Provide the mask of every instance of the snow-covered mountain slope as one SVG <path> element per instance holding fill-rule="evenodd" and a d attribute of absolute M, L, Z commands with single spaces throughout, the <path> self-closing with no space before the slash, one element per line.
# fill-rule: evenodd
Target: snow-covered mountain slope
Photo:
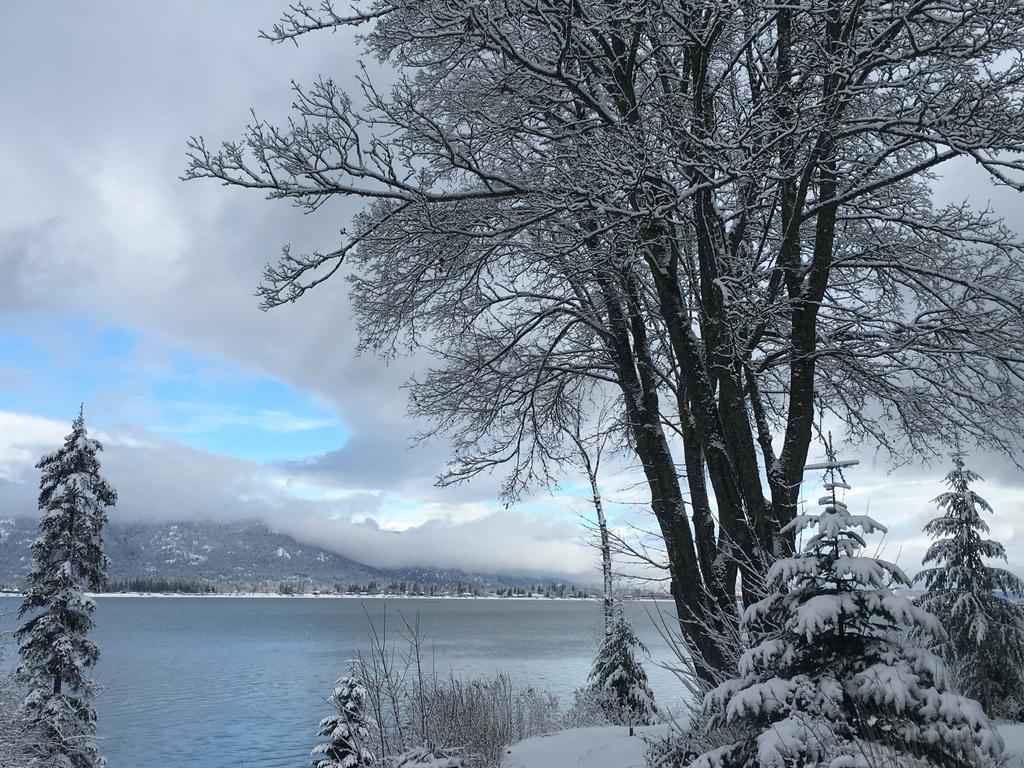
<path fill-rule="evenodd" d="M 158 577 L 165 579 L 186 579 L 220 581 L 235 580 L 239 581 L 309 579 L 318 582 L 343 581 L 364 581 L 381 577 L 381 572 L 332 552 L 300 544 L 291 538 L 271 531 L 266 525 L 255 522 L 221 523 L 180 522 L 176 523 L 111 523 L 105 534 L 105 549 L 111 560 L 110 578 Z M 19 583 L 31 565 L 30 544 L 36 534 L 36 522 L 28 518 L 0 520 L 0 583 Z"/>
<path fill-rule="evenodd" d="M 199 580 L 215 582 L 310 581 L 316 584 L 383 582 L 417 582 L 422 584 L 469 585 L 488 587 L 524 586 L 552 581 L 535 577 L 524 578 L 474 574 L 456 570 L 420 567 L 381 569 L 366 565 L 327 550 L 303 544 L 258 522 L 213 523 L 209 522 L 145 523 L 114 523 L 108 525 L 105 535 L 105 549 L 112 562 L 108 577 L 113 580 L 149 577 L 170 580 Z M 30 545 L 36 534 L 36 520 L 29 518 L 0 519 L 0 586 L 21 584 L 31 565 Z"/>

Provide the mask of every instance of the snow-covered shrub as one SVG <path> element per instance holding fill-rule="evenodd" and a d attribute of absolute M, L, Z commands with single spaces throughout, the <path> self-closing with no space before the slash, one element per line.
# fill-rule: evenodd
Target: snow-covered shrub
<path fill-rule="evenodd" d="M 463 757 L 457 750 L 425 747 L 417 747 L 389 759 L 388 764 L 389 768 L 463 768 L 466 764 Z"/>
<path fill-rule="evenodd" d="M 81 411 L 60 449 L 43 457 L 36 466 L 41 472 L 39 503 L 40 512 L 39 535 L 30 546 L 35 561 L 26 581 L 26 592 L 18 614 L 26 621 L 16 630 L 21 660 L 16 672 L 27 691 L 22 703 L 24 716 L 39 737 L 32 746 L 33 755 L 44 765 L 66 765 L 70 768 L 92 768 L 102 762 L 95 745 L 95 712 L 91 703 L 97 689 L 88 674 L 99 658 L 99 649 L 86 637 L 93 624 L 94 602 L 84 591 L 102 589 L 109 561 L 103 551 L 103 530 L 107 521 L 106 508 L 116 502 L 116 493 L 101 476 L 98 455 L 103 445 L 89 438 Z"/>
<path fill-rule="evenodd" d="M 405 622 L 399 649 L 389 642 L 387 636 L 373 632 L 369 650 L 356 656 L 353 671 L 366 688 L 366 705 L 369 740 L 378 757 L 387 765 L 401 755 L 424 754 L 444 755 L 448 760 L 459 756 L 465 768 L 497 768 L 506 749 L 512 743 L 557 729 L 559 725 L 558 701 L 551 694 L 532 688 L 517 689 L 507 675 L 501 674 L 489 679 L 464 680 L 436 675 L 422 652 L 422 639 L 416 626 Z"/>
<path fill-rule="evenodd" d="M 624 614 L 620 603 L 614 609 L 610 627 L 601 644 L 590 675 L 590 680 L 594 689 L 611 695 L 602 698 L 608 720 L 613 724 L 634 725 L 649 725 L 657 722 L 659 718 L 645 670 L 637 657 L 637 650 L 646 651 Z"/>
<path fill-rule="evenodd" d="M 960 692 L 980 701 L 986 712 L 995 717 L 1018 717 L 1024 700 L 1024 607 L 1011 601 L 1010 597 L 1024 595 L 1024 583 L 1008 570 L 987 565 L 986 559 L 1006 560 L 1005 549 L 1001 544 L 985 537 L 989 529 L 981 515 L 982 511 L 992 513 L 990 505 L 969 486 L 981 477 L 967 468 L 961 455 L 954 455 L 954 468 L 944 479 L 949 490 L 934 499 L 943 514 L 926 524 L 925 531 L 936 539 L 925 555 L 924 564 L 933 566 L 920 572 L 915 580 L 924 582 L 927 590 L 918 603 L 940 620 L 947 634 L 934 648 L 954 671 Z"/>
<path fill-rule="evenodd" d="M 739 741 L 744 737 L 746 731 L 742 726 L 718 723 L 712 728 L 707 727 L 710 718 L 698 708 L 690 713 L 693 717 L 681 722 L 671 722 L 668 731 L 663 736 L 648 739 L 649 746 L 646 755 L 646 765 L 650 768 L 689 768 L 698 757 Z"/>
<path fill-rule="evenodd" d="M 507 746 L 523 739 L 549 732 L 556 727 L 558 719 L 558 701 L 548 693 L 531 688 L 517 689 L 506 674 L 500 674 L 490 679 L 465 681 L 452 678 L 431 680 L 424 687 L 414 686 L 410 693 L 409 708 L 412 721 L 419 723 L 419 740 L 424 744 L 458 748 L 464 754 L 467 766 L 489 767 L 498 766 Z"/>
<path fill-rule="evenodd" d="M 20 705 L 24 692 L 13 676 L 0 678 L 0 765 L 4 768 L 28 768 L 33 760 L 32 747 L 41 741 L 42 736 L 25 717 Z"/>
<path fill-rule="evenodd" d="M 705 752 L 692 762 L 692 768 L 863 768 L 880 765 L 932 765 L 947 768 L 994 764 L 1001 754 L 1002 741 L 977 702 L 957 695 L 941 660 L 929 651 L 906 643 L 908 629 L 939 638 L 944 635 L 938 620 L 892 588 L 909 586 L 909 580 L 896 565 L 860 553 L 866 543 L 862 535 L 886 529 L 869 516 L 851 513 L 835 492 L 848 487 L 835 473 L 840 464 L 831 460 L 820 513 L 799 515 L 788 528 L 794 532 L 815 529 L 799 555 L 780 560 L 769 569 L 767 581 L 772 593 L 746 610 L 743 618 L 755 644 L 740 658 L 739 676 L 709 692 L 703 704 L 710 728 L 735 728 L 738 736 Z"/>
<path fill-rule="evenodd" d="M 349 675 L 338 680 L 328 701 L 335 707 L 336 713 L 321 720 L 318 735 L 328 740 L 313 748 L 311 753 L 314 757 L 312 764 L 316 768 L 362 768 L 375 764 L 375 758 L 368 748 L 369 734 L 367 719 L 364 711 L 367 692 L 362 682 Z"/>
<path fill-rule="evenodd" d="M 617 707 L 617 700 L 614 691 L 589 686 L 575 690 L 572 704 L 561 717 L 560 724 L 563 729 L 614 725 L 621 724 L 614 721 L 611 717 Z"/>

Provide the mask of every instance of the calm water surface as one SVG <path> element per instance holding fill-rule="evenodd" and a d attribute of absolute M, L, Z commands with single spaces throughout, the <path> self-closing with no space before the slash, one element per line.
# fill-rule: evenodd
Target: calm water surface
<path fill-rule="evenodd" d="M 584 685 L 600 634 L 600 603 L 589 601 L 432 599 L 178 598 L 99 597 L 93 638 L 103 653 L 95 675 L 104 688 L 97 704 L 102 749 L 110 768 L 137 768 L 141 766 L 222 768 L 228 766 L 271 768 L 306 765 L 319 719 L 329 712 L 324 700 L 357 648 L 366 648 L 371 619 L 380 630 L 386 608 L 389 635 L 395 636 L 402 614 L 411 620 L 417 616 L 436 670 L 461 677 L 488 676 L 507 671 L 516 685 L 547 688 L 564 704 L 571 701 L 573 689 Z M 626 610 L 655 661 L 668 661 L 671 655 L 649 615 L 672 610 L 670 602 L 629 603 Z M 677 704 L 684 691 L 669 671 L 649 663 L 647 668 L 658 702 Z M 14 627 L 18 599 L 0 597 L 0 632 Z M 9 635 L 5 635 L 0 671 L 7 671 L 15 660 Z"/>

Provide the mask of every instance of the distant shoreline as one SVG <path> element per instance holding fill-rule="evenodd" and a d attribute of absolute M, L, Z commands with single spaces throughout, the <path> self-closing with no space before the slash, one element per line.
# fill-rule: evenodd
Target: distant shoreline
<path fill-rule="evenodd" d="M 137 592 L 104 592 L 102 593 L 86 593 L 90 598 L 148 598 L 221 598 L 240 599 L 247 598 L 270 599 L 336 599 L 449 600 L 486 600 L 516 602 L 521 601 L 575 602 L 600 601 L 601 597 L 548 597 L 540 595 L 506 597 L 497 595 L 474 596 L 470 595 L 408 595 L 386 594 L 359 594 L 312 593 L 292 594 L 235 592 L 229 593 L 190 593 L 168 592 L 159 593 Z M 629 601 L 650 601 L 654 602 L 671 601 L 671 597 L 626 597 Z M 0 592 L 0 597 L 22 598 L 24 594 L 17 592 Z"/>

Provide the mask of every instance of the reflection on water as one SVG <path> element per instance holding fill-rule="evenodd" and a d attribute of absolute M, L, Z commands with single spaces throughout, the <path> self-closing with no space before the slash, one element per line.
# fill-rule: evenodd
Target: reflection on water
<path fill-rule="evenodd" d="M 254 767 L 300 766 L 306 764 L 319 719 L 327 713 L 324 699 L 356 648 L 366 646 L 371 617 L 380 631 L 386 605 L 389 637 L 396 638 L 401 625 L 400 612 L 412 621 L 417 615 L 437 672 L 465 677 L 508 672 L 516 685 L 547 688 L 564 704 L 571 701 L 572 691 L 584 684 L 600 634 L 600 603 L 593 601 L 395 599 L 153 598 L 99 597 L 94 638 L 103 654 L 95 675 L 105 688 L 97 704 L 102 749 L 111 768 L 136 768 L 140 766 Z M 647 612 L 671 612 L 669 602 L 627 604 L 638 633 L 657 661 L 672 658 Z M 648 663 L 652 686 L 659 702 L 675 703 L 684 692 L 670 672 Z M 0 631 L 12 629 L 18 600 L 0 597 Z M 15 661 L 7 634 L 0 670 L 7 671 Z"/>

